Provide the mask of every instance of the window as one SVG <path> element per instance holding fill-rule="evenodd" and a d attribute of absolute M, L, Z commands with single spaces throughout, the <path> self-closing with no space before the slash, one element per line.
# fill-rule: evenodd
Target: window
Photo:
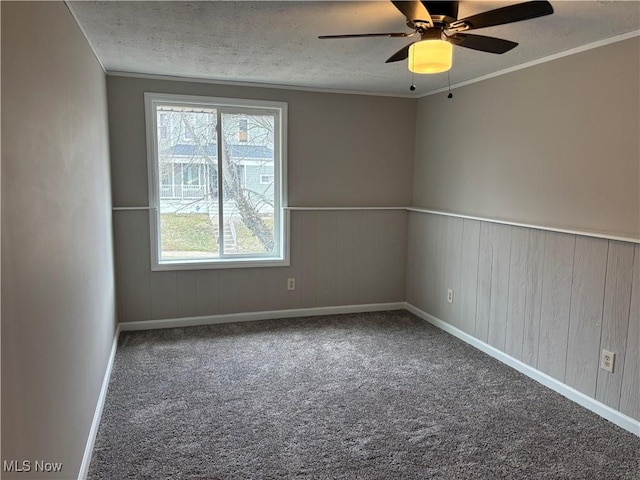
<path fill-rule="evenodd" d="M 248 123 L 247 119 L 240 119 L 238 123 L 238 140 L 241 142 L 247 142 L 248 140 Z"/>
<path fill-rule="evenodd" d="M 159 128 L 158 133 L 160 138 L 163 139 L 167 139 L 168 135 L 168 130 L 167 119 L 165 114 L 160 114 L 159 117 Z"/>
<path fill-rule="evenodd" d="M 191 141 L 195 139 L 195 131 L 197 128 L 201 116 L 185 112 L 180 118 L 181 119 L 183 136 L 185 141 Z"/>
<path fill-rule="evenodd" d="M 272 266 L 288 265 L 288 216 L 285 209 L 286 189 L 285 137 L 287 105 L 283 103 L 145 93 L 148 151 L 152 270 L 162 270 Z M 170 136 L 165 132 L 179 131 L 182 135 Z"/>
<path fill-rule="evenodd" d="M 260 177 L 260 184 L 267 185 L 272 183 L 274 179 L 273 175 L 267 174 L 261 174 Z"/>

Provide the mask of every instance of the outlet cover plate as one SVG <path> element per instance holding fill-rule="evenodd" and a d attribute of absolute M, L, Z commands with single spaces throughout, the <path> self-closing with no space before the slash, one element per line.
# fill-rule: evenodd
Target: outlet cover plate
<path fill-rule="evenodd" d="M 613 373 L 615 358 L 615 353 L 603 349 L 601 357 L 600 368 L 612 373 Z"/>

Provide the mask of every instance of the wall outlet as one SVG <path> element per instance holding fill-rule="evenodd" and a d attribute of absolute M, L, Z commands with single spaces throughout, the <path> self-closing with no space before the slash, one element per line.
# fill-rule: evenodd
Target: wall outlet
<path fill-rule="evenodd" d="M 603 349 L 601 357 L 600 368 L 605 370 L 609 372 L 613 372 L 615 359 L 615 353 Z"/>
<path fill-rule="evenodd" d="M 448 289 L 447 294 L 447 302 L 451 304 L 453 303 L 453 291 L 452 289 Z"/>
<path fill-rule="evenodd" d="M 288 278 L 287 281 L 287 290 L 291 291 L 296 289 L 296 279 L 294 278 Z"/>

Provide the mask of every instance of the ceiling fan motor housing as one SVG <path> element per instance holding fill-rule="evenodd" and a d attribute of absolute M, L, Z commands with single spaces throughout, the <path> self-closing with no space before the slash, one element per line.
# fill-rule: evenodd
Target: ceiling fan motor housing
<path fill-rule="evenodd" d="M 421 40 L 439 40 L 443 39 L 443 27 L 436 27 L 425 30 L 419 30 L 420 34 Z"/>
<path fill-rule="evenodd" d="M 458 10 L 458 2 L 422 2 L 431 14 L 431 16 L 434 26 L 443 29 L 448 27 L 453 22 L 457 20 Z"/>
<path fill-rule="evenodd" d="M 433 20 L 436 22 L 450 23 L 458 18 L 458 1 L 422 1 L 423 4 L 430 13 Z"/>

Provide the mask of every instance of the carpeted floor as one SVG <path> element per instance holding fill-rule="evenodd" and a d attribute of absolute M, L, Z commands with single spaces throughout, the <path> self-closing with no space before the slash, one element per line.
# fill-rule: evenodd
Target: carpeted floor
<path fill-rule="evenodd" d="M 122 333 L 90 470 L 89 479 L 151 479 L 174 478 L 241 479 L 293 478 L 334 479 L 640 479 L 640 439 L 405 311 L 397 311 Z"/>

